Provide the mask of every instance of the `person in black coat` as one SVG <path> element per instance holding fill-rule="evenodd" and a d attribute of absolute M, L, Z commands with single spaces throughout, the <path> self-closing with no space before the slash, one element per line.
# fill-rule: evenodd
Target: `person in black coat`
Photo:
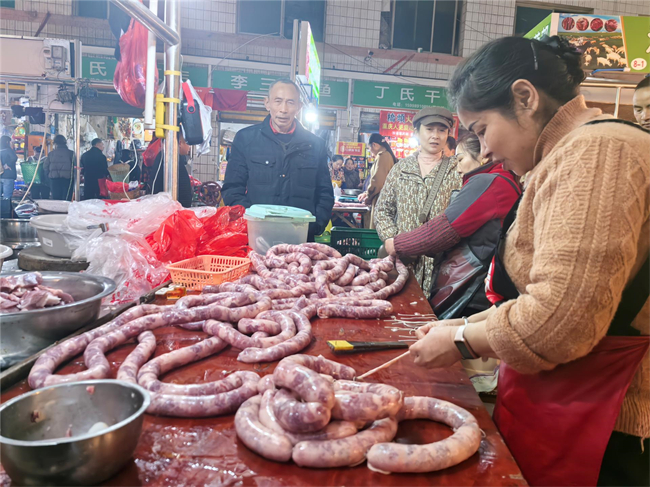
<path fill-rule="evenodd" d="M 183 207 L 188 208 L 192 207 L 193 191 L 186 166 L 187 162 L 187 157 L 190 153 L 190 147 L 179 132 L 179 144 L 178 183 L 178 201 Z M 154 163 L 150 168 L 146 168 L 147 174 L 145 181 L 147 193 L 156 194 L 164 191 L 165 169 L 165 164 L 163 160 L 161 168 L 162 154 L 162 150 L 156 157 Z"/>
<path fill-rule="evenodd" d="M 317 219 L 309 226 L 309 238 L 321 234 L 330 220 L 334 201 L 333 189 L 327 162 L 326 142 L 305 129 L 295 118 L 301 108 L 300 96 L 297 86 L 290 80 L 278 80 L 271 85 L 265 102 L 266 108 L 270 113 L 263 122 L 240 130 L 233 141 L 231 154 L 228 163 L 222 193 L 226 205 L 241 205 L 247 208 L 255 204 L 265 204 L 291 206 L 310 211 Z"/>
<path fill-rule="evenodd" d="M 100 199 L 99 179 L 110 178 L 108 170 L 107 159 L 103 153 L 104 147 L 103 140 L 96 138 L 91 141 L 92 146 L 91 149 L 84 153 L 81 158 L 81 165 L 84 177 L 84 190 L 83 199 Z"/>
<path fill-rule="evenodd" d="M 0 176 L 0 198 L 11 199 L 14 189 L 14 184 L 17 177 L 16 164 L 17 158 L 16 154 L 11 146 L 11 137 L 7 136 L 2 136 L 0 139 L 0 164 L 2 169 L 2 173 Z"/>

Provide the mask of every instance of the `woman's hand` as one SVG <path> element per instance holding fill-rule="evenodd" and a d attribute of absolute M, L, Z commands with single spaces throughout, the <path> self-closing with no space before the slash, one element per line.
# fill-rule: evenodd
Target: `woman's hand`
<path fill-rule="evenodd" d="M 368 195 L 367 192 L 362 192 L 364 193 L 359 194 L 357 198 L 359 202 L 359 203 L 364 204 L 367 199 Z"/>
<path fill-rule="evenodd" d="M 394 238 L 390 238 L 385 241 L 384 242 L 384 246 L 387 253 L 392 256 L 396 256 L 397 254 L 395 250 L 394 242 Z"/>
<path fill-rule="evenodd" d="M 442 327 L 431 327 L 424 337 L 409 347 L 409 349 L 415 364 L 427 368 L 439 368 L 448 367 L 461 360 L 462 356 L 455 344 L 454 340 L 458 327 L 454 326 L 444 326 Z"/>
<path fill-rule="evenodd" d="M 416 330 L 416 335 L 418 339 L 422 339 L 432 328 L 441 327 L 454 327 L 461 326 L 465 323 L 463 319 L 452 319 L 448 320 L 433 321 L 424 325 L 420 327 Z"/>

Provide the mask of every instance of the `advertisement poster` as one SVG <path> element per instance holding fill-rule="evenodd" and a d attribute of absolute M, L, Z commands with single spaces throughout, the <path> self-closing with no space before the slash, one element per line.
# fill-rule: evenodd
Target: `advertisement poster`
<path fill-rule="evenodd" d="M 553 13 L 528 33 L 524 37 L 538 39 L 545 35 L 551 36 L 558 35 L 565 38 L 583 53 L 583 68 L 587 70 L 615 70 L 634 73 L 650 73 L 650 16 L 614 16 L 560 13 Z"/>
<path fill-rule="evenodd" d="M 583 52 L 583 68 L 589 70 L 608 68 L 624 68 L 628 66 L 623 37 L 621 21 L 621 16 L 595 16 L 579 14 L 559 14 L 558 34 L 568 39 L 571 44 Z"/>
<path fill-rule="evenodd" d="M 353 142 L 346 142 L 338 141 L 337 146 L 336 153 L 340 155 L 349 156 L 354 156 L 365 157 L 365 143 Z"/>

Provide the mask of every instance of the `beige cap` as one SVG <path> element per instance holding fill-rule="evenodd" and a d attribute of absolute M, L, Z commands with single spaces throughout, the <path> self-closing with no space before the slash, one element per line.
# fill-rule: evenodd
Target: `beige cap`
<path fill-rule="evenodd" d="M 442 107 L 426 107 L 419 111 L 415 116 L 413 120 L 413 125 L 414 127 L 419 123 L 423 125 L 428 125 L 434 123 L 439 123 L 444 125 L 450 129 L 453 127 L 454 121 L 452 112 Z"/>

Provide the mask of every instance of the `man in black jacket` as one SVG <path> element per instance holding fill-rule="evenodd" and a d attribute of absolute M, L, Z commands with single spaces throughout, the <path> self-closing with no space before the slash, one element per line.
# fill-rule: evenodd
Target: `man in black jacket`
<path fill-rule="evenodd" d="M 84 191 L 83 200 L 96 199 L 100 199 L 99 179 L 111 179 L 108 170 L 107 159 L 103 153 L 104 147 L 103 141 L 99 138 L 94 138 L 91 143 L 91 149 L 84 153 L 81 158 L 81 165 L 84 177 Z"/>
<path fill-rule="evenodd" d="M 265 103 L 269 115 L 262 123 L 240 130 L 234 139 L 230 158 L 228 162 L 222 193 L 226 205 L 242 205 L 247 208 L 254 204 L 267 204 L 297 207 L 311 212 L 317 220 L 309 226 L 309 238 L 321 234 L 330 220 L 334 201 L 333 190 L 328 167 L 325 141 L 305 129 L 295 118 L 301 108 L 299 90 L 291 80 L 278 80 L 271 85 Z"/>

